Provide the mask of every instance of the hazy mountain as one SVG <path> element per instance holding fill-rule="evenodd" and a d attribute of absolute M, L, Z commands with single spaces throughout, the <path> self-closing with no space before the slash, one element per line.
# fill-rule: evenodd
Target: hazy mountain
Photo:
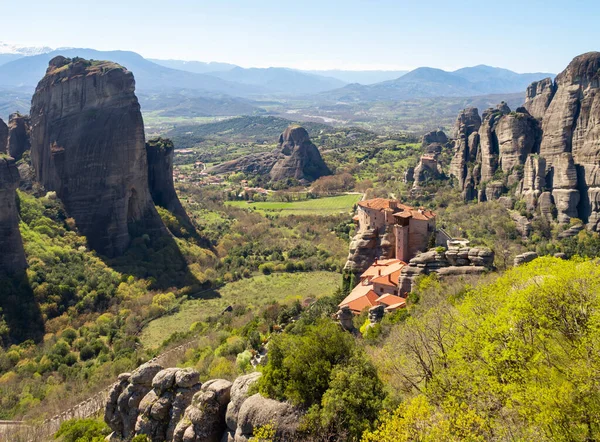
<path fill-rule="evenodd" d="M 364 85 L 368 85 L 395 79 L 400 77 L 410 71 L 366 70 L 359 71 L 347 70 L 310 70 L 305 72 L 335 78 L 347 83 L 358 83 Z"/>
<path fill-rule="evenodd" d="M 45 73 L 49 60 L 58 55 L 62 55 L 66 57 L 80 57 L 99 60 L 110 60 L 122 65 L 134 73 L 137 87 L 139 91 L 190 89 L 203 91 L 210 93 L 226 94 L 236 96 L 244 96 L 267 92 L 262 88 L 251 85 L 230 82 L 213 76 L 182 71 L 161 66 L 145 59 L 137 53 L 126 51 L 98 51 L 90 49 L 68 49 L 55 51 L 39 55 L 20 58 L 0 66 L 0 87 L 27 87 L 34 88 Z"/>
<path fill-rule="evenodd" d="M 370 85 L 352 84 L 340 89 L 321 94 L 322 98 L 346 101 L 391 101 L 430 97 L 465 97 L 490 94 L 521 92 L 532 82 L 552 75 L 553 74 L 538 73 L 518 74 L 508 70 L 486 66 L 478 66 L 471 68 L 464 68 L 454 72 L 449 72 L 439 69 L 426 67 L 418 68 L 397 79 Z"/>
<path fill-rule="evenodd" d="M 148 60 L 165 67 L 196 73 L 206 73 L 230 70 L 237 67 L 236 65 L 227 63 L 215 62 L 186 61 L 180 60 L 171 60 L 149 59 Z"/>
<path fill-rule="evenodd" d="M 219 116 L 253 115 L 265 113 L 265 110 L 257 107 L 249 101 L 242 98 L 237 98 L 224 95 L 208 97 L 188 92 L 187 93 L 181 92 L 164 92 L 146 93 L 142 92 L 137 94 L 142 108 L 142 112 L 151 112 L 155 111 L 162 117 L 196 117 Z"/>
<path fill-rule="evenodd" d="M 458 75 L 477 85 L 477 87 L 488 91 L 501 92 L 511 92 L 525 90 L 530 83 L 548 77 L 554 78 L 554 74 L 548 73 L 530 73 L 520 74 L 506 69 L 482 65 L 471 67 L 467 67 L 454 71 L 453 74 Z"/>
<path fill-rule="evenodd" d="M 30 47 L 19 45 L 14 44 L 10 44 L 0 41 L 0 65 L 2 65 L 9 62 L 26 56 L 37 55 L 53 51 L 53 49 L 48 47 Z"/>
<path fill-rule="evenodd" d="M 15 44 L 11 44 L 4 42 L 0 41 L 0 54 L 11 54 L 15 55 L 26 56 L 37 55 L 53 51 L 53 49 L 49 47 L 31 47 Z"/>
<path fill-rule="evenodd" d="M 286 68 L 247 68 L 236 67 L 227 71 L 209 73 L 222 79 L 239 83 L 263 87 L 275 92 L 292 95 L 305 94 L 312 94 L 343 87 L 346 83 L 337 79 L 303 72 Z"/>

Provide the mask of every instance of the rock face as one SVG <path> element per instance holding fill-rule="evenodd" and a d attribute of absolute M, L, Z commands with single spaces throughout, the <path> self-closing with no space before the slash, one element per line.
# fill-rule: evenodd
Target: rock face
<path fill-rule="evenodd" d="M 444 175 L 441 167 L 438 162 L 435 154 L 424 154 L 421 158 L 418 164 L 414 169 L 414 173 L 413 180 L 414 178 L 413 189 L 417 189 L 430 180 L 436 180 L 442 178 Z"/>
<path fill-rule="evenodd" d="M 480 150 L 473 163 L 473 156 L 467 161 L 464 123 L 466 110 L 460 114 L 457 122 L 458 132 L 451 172 L 456 177 L 466 199 L 479 198 L 497 198 L 497 192 L 481 191 L 493 180 L 501 179 L 504 186 L 503 192 L 511 190 L 516 198 L 524 200 L 527 210 L 549 219 L 553 218 L 562 223 L 567 223 L 573 218 L 581 218 L 590 230 L 600 229 L 600 52 L 590 52 L 577 57 L 554 80 L 546 79 L 535 82 L 528 87 L 526 105 L 511 113 L 505 105 L 484 112 L 482 124 L 478 131 L 480 139 Z"/>
<path fill-rule="evenodd" d="M 146 363 L 137 368 L 134 372 L 121 374 L 116 382 L 111 388 L 105 410 L 104 420 L 119 438 L 126 439 L 133 437 L 135 433 L 136 423 L 138 416 L 138 406 L 142 400 L 152 389 L 152 382 L 155 375 L 163 369 L 160 365 L 153 363 Z"/>
<path fill-rule="evenodd" d="M 21 235 L 19 229 L 19 216 L 16 203 L 16 190 L 19 184 L 19 173 L 14 160 L 8 156 L 0 154 L 0 251 L 0 273 L 14 274 L 23 271 L 27 266 Z"/>
<path fill-rule="evenodd" d="M 153 204 L 148 186 L 148 168 L 143 123 L 139 104 L 134 92 L 135 84 L 132 73 L 115 63 L 70 59 L 59 56 L 51 60 L 45 76 L 38 85 L 32 100 L 31 117 L 31 156 L 38 180 L 49 190 L 56 191 L 70 216 L 74 218 L 81 232 L 86 236 L 91 247 L 100 253 L 109 256 L 122 255 L 131 240 L 130 229 L 154 236 L 167 233 Z"/>
<path fill-rule="evenodd" d="M 4 154 L 8 153 L 8 134 L 9 132 L 8 127 L 5 122 L 1 119 L 0 120 L 0 154 Z"/>
<path fill-rule="evenodd" d="M 258 371 L 237 378 L 234 383 L 221 379 L 210 380 L 201 385 L 199 381 L 199 373 L 192 369 L 169 368 L 165 369 L 154 363 L 146 363 L 132 373 L 123 373 L 111 388 L 106 406 L 104 419 L 113 431 L 110 440 L 129 440 L 138 435 L 145 435 L 151 442 L 248 442 L 252 436 L 255 428 L 272 423 L 276 429 L 276 440 L 292 440 L 301 416 L 300 411 L 289 404 L 265 398 L 258 394 L 249 397 L 248 391 L 261 375 Z"/>
<path fill-rule="evenodd" d="M 330 175 L 331 171 L 323 160 L 317 147 L 311 142 L 307 130 L 299 126 L 290 126 L 280 135 L 278 148 L 272 152 L 252 154 L 230 161 L 223 163 L 208 169 L 209 173 L 221 174 L 222 173 L 241 172 L 250 174 L 269 175 L 272 181 L 278 181 L 292 178 L 305 183 L 313 181 L 323 176 Z"/>
<path fill-rule="evenodd" d="M 361 273 L 365 271 L 377 257 L 382 256 L 388 257 L 383 252 L 382 243 L 384 240 L 375 229 L 369 229 L 362 232 L 358 232 L 350 242 L 348 259 L 343 270 L 355 273 Z"/>
<path fill-rule="evenodd" d="M 551 102 L 555 92 L 555 87 L 550 77 L 542 80 L 534 82 L 527 88 L 526 99 L 524 106 L 533 117 L 541 120 Z"/>
<path fill-rule="evenodd" d="M 195 394 L 200 390 L 199 373 L 192 369 L 168 368 L 157 373 L 152 381 L 152 390 L 143 398 L 138 407 L 138 415 L 135 427 L 135 434 L 145 434 L 153 442 L 173 440 L 176 425 L 180 420 Z"/>
<path fill-rule="evenodd" d="M 418 276 L 432 273 L 436 273 L 441 276 L 474 275 L 481 274 L 494 269 L 494 252 L 486 248 L 451 246 L 444 252 L 433 249 L 418 255 L 409 261 L 408 265 L 402 268 L 399 279 L 399 284 L 400 294 L 410 293 Z"/>
<path fill-rule="evenodd" d="M 231 393 L 232 383 L 228 381 L 219 379 L 209 381 L 202 386 L 200 391 L 194 395 L 191 405 L 185 411 L 184 417 L 176 426 L 172 441 L 177 442 L 219 442 L 223 435 L 226 427 L 225 420 L 225 416 Z"/>
<path fill-rule="evenodd" d="M 26 151 L 30 149 L 30 132 L 31 128 L 29 116 L 24 116 L 18 113 L 10 114 L 8 128 L 8 153 L 18 161 Z"/>
<path fill-rule="evenodd" d="M 189 218 L 180 201 L 175 190 L 173 180 L 173 166 L 174 146 L 171 140 L 158 137 L 150 140 L 146 143 L 146 148 L 148 164 L 148 182 L 151 195 L 155 204 L 166 209 L 171 212 L 189 222 Z"/>
<path fill-rule="evenodd" d="M 289 126 L 281 135 L 279 141 L 279 146 L 278 159 L 270 172 L 271 179 L 274 181 L 284 180 L 290 178 L 294 178 L 300 181 L 313 181 L 323 176 L 332 174 L 323 160 L 318 149 L 312 142 L 309 137 L 308 132 L 303 127 L 295 126 Z"/>

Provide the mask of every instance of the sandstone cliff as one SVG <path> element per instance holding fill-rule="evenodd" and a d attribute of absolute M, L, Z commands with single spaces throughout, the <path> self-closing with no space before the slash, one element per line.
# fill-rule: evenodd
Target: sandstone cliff
<path fill-rule="evenodd" d="M 577 57 L 553 80 L 545 79 L 528 86 L 526 104 L 512 113 L 505 105 L 484 111 L 481 126 L 473 131 L 479 138 L 479 150 L 474 158 L 471 153 L 465 121 L 468 114 L 472 122 L 477 120 L 472 109 L 461 113 L 457 122 L 457 137 L 450 173 L 456 177 L 466 199 L 494 199 L 507 192 L 512 192 L 516 198 L 523 199 L 528 210 L 546 218 L 554 218 L 561 223 L 567 223 L 573 218 L 580 218 L 591 230 L 598 230 L 600 223 L 600 52 L 590 52 Z"/>
<path fill-rule="evenodd" d="M 16 161 L 20 160 L 22 156 L 30 147 L 30 120 L 28 116 L 24 116 L 18 113 L 10 114 L 8 128 L 8 152 Z"/>
<path fill-rule="evenodd" d="M 166 230 L 152 202 L 148 184 L 148 169 L 142 118 L 138 101 L 134 92 L 135 84 L 132 73 L 115 63 L 78 59 L 69 59 L 59 56 L 51 60 L 45 76 L 39 83 L 32 100 L 31 117 L 31 158 L 38 180 L 46 189 L 55 191 L 62 200 L 69 215 L 75 219 L 79 229 L 86 236 L 91 247 L 103 255 L 114 256 L 123 253 L 130 243 L 131 231 L 152 235 L 165 234 Z"/>
<path fill-rule="evenodd" d="M 306 130 L 299 126 L 290 126 L 280 135 L 278 148 L 272 152 L 248 155 L 216 166 L 208 170 L 209 173 L 217 173 L 242 172 L 252 174 L 269 175 L 272 181 L 278 181 L 292 178 L 302 182 L 311 182 L 323 176 L 332 174 L 330 170 L 323 160 L 318 149 L 312 142 Z"/>
<path fill-rule="evenodd" d="M 24 270 L 27 265 L 24 252 L 21 235 L 19 229 L 19 217 L 16 202 L 16 192 L 19 182 L 19 174 L 14 160 L 4 155 L 0 154 L 0 260 L 0 273 L 14 274 Z"/>
<path fill-rule="evenodd" d="M 189 218 L 180 201 L 175 190 L 173 180 L 173 167 L 174 145 L 170 139 L 159 138 L 150 139 L 146 144 L 146 149 L 148 161 L 148 180 L 150 192 L 153 200 L 155 204 L 166 209 L 176 215 L 189 222 Z"/>

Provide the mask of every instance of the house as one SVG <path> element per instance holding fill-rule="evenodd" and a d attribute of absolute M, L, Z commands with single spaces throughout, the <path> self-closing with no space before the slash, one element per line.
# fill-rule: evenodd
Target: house
<path fill-rule="evenodd" d="M 380 198 L 365 200 L 358 203 L 357 215 L 353 219 L 358 222 L 358 234 L 370 230 L 374 231 L 380 236 L 385 236 L 386 254 L 387 258 L 394 258 L 407 262 L 419 252 L 426 250 L 431 236 L 435 234 L 436 215 L 433 211 L 422 208 L 416 208 L 402 204 L 396 200 Z"/>
<path fill-rule="evenodd" d="M 375 263 L 360 275 L 360 282 L 351 292 L 338 306 L 342 307 L 347 305 L 354 314 L 359 314 L 366 308 L 370 308 L 379 305 L 384 305 L 387 311 L 393 311 L 406 306 L 405 299 L 398 296 L 398 282 L 401 270 L 407 263 L 397 259 L 387 259 L 385 260 L 376 260 Z"/>

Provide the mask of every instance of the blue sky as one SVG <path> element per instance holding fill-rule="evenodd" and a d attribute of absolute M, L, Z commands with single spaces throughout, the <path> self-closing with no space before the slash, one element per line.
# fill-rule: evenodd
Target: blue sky
<path fill-rule="evenodd" d="M 600 0 L 546 0 L 452 1 L 354 0 L 336 1 L 320 0 L 253 0 L 169 0 L 29 0 L 21 7 L 3 7 L 3 19 L 0 28 L 0 41 L 31 45 L 86 47 L 104 50 L 119 49 L 136 51 L 147 57 L 229 62 L 248 67 L 285 66 L 304 69 L 409 69 L 424 66 L 452 69 L 480 64 L 504 67 L 520 72 L 559 72 L 577 54 L 600 49 Z"/>

